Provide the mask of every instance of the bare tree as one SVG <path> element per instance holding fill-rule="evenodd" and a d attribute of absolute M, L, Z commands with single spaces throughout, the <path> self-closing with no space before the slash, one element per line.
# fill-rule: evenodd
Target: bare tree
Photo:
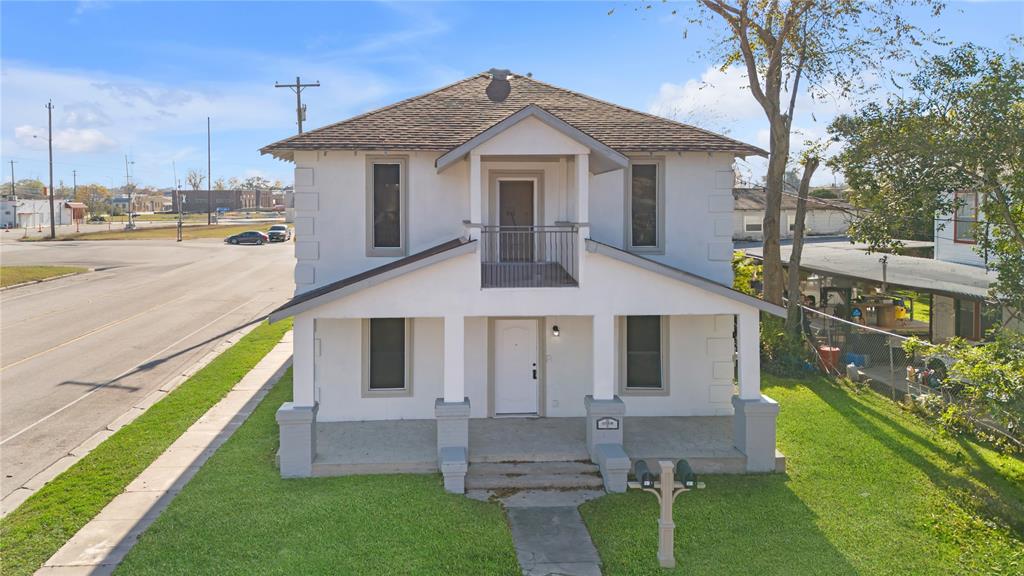
<path fill-rule="evenodd" d="M 738 64 L 745 70 L 751 93 L 765 113 L 770 133 L 770 152 L 766 182 L 766 209 L 763 223 L 764 245 L 764 299 L 773 303 L 782 304 L 784 278 L 779 247 L 781 203 L 786 169 L 790 162 L 790 141 L 799 93 L 806 91 L 816 98 L 836 98 L 867 93 L 873 88 L 874 71 L 885 73 L 884 63 L 907 58 L 911 48 L 932 36 L 903 20 L 897 8 L 908 3 L 931 4 L 936 15 L 943 8 L 937 0 L 808 0 L 698 0 L 697 14 L 689 21 L 704 25 L 724 24 L 720 37 L 707 52 L 722 69 Z"/>
<path fill-rule="evenodd" d="M 199 170 L 191 169 L 187 176 L 187 181 L 189 186 L 195 191 L 201 190 L 202 185 L 206 178 Z"/>

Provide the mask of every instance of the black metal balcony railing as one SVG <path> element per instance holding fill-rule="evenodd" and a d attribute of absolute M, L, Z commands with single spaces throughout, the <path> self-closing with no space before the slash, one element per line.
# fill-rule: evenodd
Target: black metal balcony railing
<path fill-rule="evenodd" d="M 481 244 L 482 288 L 494 288 L 573 287 L 578 286 L 577 276 L 578 256 L 578 227 L 574 224 L 547 226 L 483 226 L 481 230 Z"/>

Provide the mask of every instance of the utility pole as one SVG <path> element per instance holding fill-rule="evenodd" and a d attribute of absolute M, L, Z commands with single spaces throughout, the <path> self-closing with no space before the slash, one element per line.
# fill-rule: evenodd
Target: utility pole
<path fill-rule="evenodd" d="M 50 226 L 51 232 L 50 236 L 51 240 L 55 239 L 54 202 L 53 177 L 53 160 L 52 137 L 52 112 L 53 108 L 52 101 L 48 101 L 46 107 L 48 111 L 48 138 L 49 160 L 49 194 Z"/>
<path fill-rule="evenodd" d="M 319 81 L 305 84 L 301 83 L 300 77 L 298 75 L 294 84 L 283 84 L 275 82 L 275 88 L 290 88 L 296 95 L 296 106 L 298 133 L 302 134 L 303 131 L 302 126 L 305 115 L 306 109 L 301 100 L 301 92 L 308 87 L 320 87 Z"/>
<path fill-rule="evenodd" d="M 208 225 L 212 225 L 212 190 L 211 192 L 212 185 L 210 180 L 211 176 L 211 146 L 210 117 L 207 118 L 208 138 L 208 163 L 207 186 L 207 193 L 208 221 Z"/>
<path fill-rule="evenodd" d="M 125 158 L 126 188 L 128 195 L 128 201 L 127 205 L 128 215 L 128 224 L 126 228 L 130 230 L 134 230 L 133 211 L 133 188 L 130 181 L 128 156 L 126 153 Z"/>
<path fill-rule="evenodd" d="M 15 161 L 11 159 L 10 163 L 11 167 L 11 192 L 12 198 L 16 196 L 15 180 L 14 167 Z"/>

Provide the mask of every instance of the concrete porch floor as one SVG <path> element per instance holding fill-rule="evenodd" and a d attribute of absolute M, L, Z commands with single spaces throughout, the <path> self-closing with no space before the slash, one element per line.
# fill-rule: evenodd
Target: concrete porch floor
<path fill-rule="evenodd" d="M 313 467 L 314 476 L 389 473 L 415 473 L 436 472 L 436 421 L 431 419 L 317 423 L 317 452 Z M 632 461 L 687 458 L 695 471 L 701 473 L 741 473 L 745 471 L 746 457 L 732 446 L 732 416 L 705 417 L 626 417 L 624 424 L 624 449 Z M 470 462 L 521 462 L 589 460 L 585 442 L 585 418 L 488 418 L 469 420 Z M 784 470 L 784 460 L 778 452 L 779 471 Z"/>

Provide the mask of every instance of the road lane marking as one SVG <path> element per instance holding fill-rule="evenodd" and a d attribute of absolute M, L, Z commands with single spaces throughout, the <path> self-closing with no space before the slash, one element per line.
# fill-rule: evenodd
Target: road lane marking
<path fill-rule="evenodd" d="M 103 389 L 146 364 L 170 349 L 212 325 L 241 308 L 255 301 L 258 297 L 253 297 L 185 336 L 157 352 L 131 368 L 119 374 L 107 382 L 100 385 L 72 401 L 32 423 L 0 442 L 1 446 L 39 425 L 95 393 Z"/>
<path fill-rule="evenodd" d="M 185 298 L 192 295 L 187 293 L 180 296 L 162 303 L 156 306 L 143 310 L 136 314 L 117 320 L 113 321 L 90 330 L 80 335 L 48 349 L 44 350 L 12 363 L 4 366 L 0 366 L 0 372 L 7 369 L 21 364 L 74 343 L 108 328 L 118 325 L 133 319 L 150 313 L 158 309 Z"/>

